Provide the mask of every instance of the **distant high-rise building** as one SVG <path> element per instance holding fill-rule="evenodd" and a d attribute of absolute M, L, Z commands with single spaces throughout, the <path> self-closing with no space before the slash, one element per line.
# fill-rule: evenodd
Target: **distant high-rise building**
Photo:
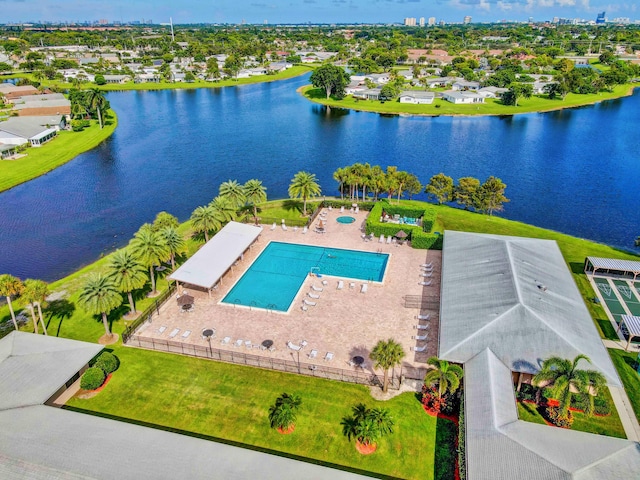
<path fill-rule="evenodd" d="M 552 23 L 556 24 L 559 23 L 559 17 L 555 16 L 557 17 L 553 17 Z"/>
<path fill-rule="evenodd" d="M 466 24 L 470 24 L 472 20 L 472 17 L 470 16 L 465 16 L 463 20 L 463 22 L 466 26 Z"/>
<path fill-rule="evenodd" d="M 416 26 L 416 19 L 415 17 L 411 17 L 409 18 L 405 18 L 404 21 L 404 25 L 407 26 Z"/>
<path fill-rule="evenodd" d="M 534 23 L 534 19 L 533 17 L 529 17 L 528 21 L 530 22 L 528 23 Z"/>
<path fill-rule="evenodd" d="M 606 23 L 606 19 L 605 14 L 607 13 L 603 11 L 603 12 L 597 14 L 596 23 L 597 24 L 604 24 Z"/>
<path fill-rule="evenodd" d="M 98 23 L 101 25 L 107 25 L 109 23 L 107 19 L 99 19 Z"/>
<path fill-rule="evenodd" d="M 420 17 L 419 21 L 419 25 L 420 27 L 424 27 L 425 25 L 425 19 L 424 17 Z"/>
<path fill-rule="evenodd" d="M 437 25 L 436 24 L 436 17 L 429 17 L 428 21 L 428 25 L 431 26 Z"/>

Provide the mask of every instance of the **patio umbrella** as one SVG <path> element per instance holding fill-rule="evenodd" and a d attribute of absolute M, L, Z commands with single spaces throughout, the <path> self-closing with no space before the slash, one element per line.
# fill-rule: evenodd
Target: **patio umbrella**
<path fill-rule="evenodd" d="M 193 305 L 194 301 L 194 297 L 190 295 L 186 294 L 177 298 L 177 302 L 179 306 L 189 305 Z"/>
<path fill-rule="evenodd" d="M 408 234 L 402 230 L 401 230 L 395 234 L 395 238 L 396 237 L 400 239 L 404 239 L 408 237 Z"/>

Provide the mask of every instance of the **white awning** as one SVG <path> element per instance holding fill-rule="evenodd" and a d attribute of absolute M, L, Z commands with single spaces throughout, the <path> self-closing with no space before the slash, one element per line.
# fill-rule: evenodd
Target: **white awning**
<path fill-rule="evenodd" d="M 262 231 L 262 227 L 234 222 L 230 222 L 222 229 L 171 275 L 169 279 L 209 289 L 213 287 L 225 273 L 241 256 L 257 238 Z"/>
<path fill-rule="evenodd" d="M 640 337 L 640 316 L 621 315 L 621 323 L 624 323 L 626 326 L 630 336 L 635 337 Z"/>
<path fill-rule="evenodd" d="M 640 261 L 625 260 L 595 257 L 587 257 L 587 259 L 595 269 L 601 269 L 628 272 L 640 273 Z"/>

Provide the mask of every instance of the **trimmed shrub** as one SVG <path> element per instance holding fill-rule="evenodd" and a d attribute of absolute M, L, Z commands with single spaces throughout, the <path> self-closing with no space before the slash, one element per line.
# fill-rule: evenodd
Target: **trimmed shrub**
<path fill-rule="evenodd" d="M 556 426 L 563 428 L 571 428 L 574 419 L 571 411 L 568 411 L 566 415 L 562 414 L 559 407 L 551 406 L 552 407 L 547 407 L 546 412 L 549 421 Z"/>
<path fill-rule="evenodd" d="M 107 375 L 115 371 L 119 366 L 119 362 L 116 356 L 109 352 L 105 351 L 98 356 L 93 365 L 95 367 L 99 368 Z"/>
<path fill-rule="evenodd" d="M 442 249 L 443 243 L 442 235 L 437 235 L 433 233 L 428 233 L 417 230 L 413 230 L 411 233 L 411 247 L 418 249 Z"/>
<path fill-rule="evenodd" d="M 339 208 L 343 206 L 346 208 L 352 208 L 353 203 L 357 203 L 359 210 L 364 211 L 370 211 L 377 204 L 371 201 L 364 201 L 360 200 L 356 202 L 349 199 L 342 200 L 338 199 L 332 199 L 328 200 L 321 202 L 320 206 L 325 208 L 330 206 L 333 208 Z"/>
<path fill-rule="evenodd" d="M 606 398 L 601 395 L 599 395 L 594 398 L 594 409 L 593 413 L 600 415 L 609 415 L 611 412 L 611 408 Z M 571 407 L 582 411 L 586 411 L 588 405 L 589 399 L 586 394 L 572 394 Z"/>
<path fill-rule="evenodd" d="M 466 450 L 465 427 L 464 402 L 461 402 L 460 407 L 459 419 L 458 426 L 458 457 L 459 479 L 462 480 L 466 480 Z"/>
<path fill-rule="evenodd" d="M 104 383 L 106 376 L 102 369 L 95 367 L 91 367 L 85 371 L 85 372 L 82 376 L 80 385 L 82 389 L 89 390 L 94 390 L 100 387 Z"/>

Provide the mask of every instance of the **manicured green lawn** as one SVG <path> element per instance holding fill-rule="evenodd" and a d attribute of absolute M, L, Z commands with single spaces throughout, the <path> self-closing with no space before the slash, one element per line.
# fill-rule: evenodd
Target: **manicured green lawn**
<path fill-rule="evenodd" d="M 27 156 L 14 160 L 0 160 L 0 192 L 6 190 L 44 174 L 75 158 L 76 156 L 97 146 L 114 132 L 117 125 L 117 119 L 113 111 L 109 111 L 109 116 L 105 121 L 105 125 L 102 130 L 96 122 L 91 122 L 91 126 L 80 132 L 65 131 L 59 132 L 55 138 L 39 148 L 30 147 L 26 151 Z"/>
<path fill-rule="evenodd" d="M 571 430 L 581 431 L 620 438 L 626 438 L 625 432 L 612 400 L 608 391 L 607 392 L 612 409 L 612 413 L 608 416 L 600 416 L 594 415 L 590 417 L 580 412 L 573 412 L 574 420 Z M 544 419 L 534 404 L 518 402 L 518 415 L 521 420 L 541 424 L 546 424 Z"/>
<path fill-rule="evenodd" d="M 636 371 L 638 354 L 617 349 L 609 349 L 609 353 L 621 379 L 627 394 L 633 407 L 636 417 L 640 422 L 640 374 Z"/>
<path fill-rule="evenodd" d="M 389 101 L 382 103 L 380 101 L 358 100 L 349 95 L 340 101 L 332 98 L 327 100 L 323 90 L 307 86 L 300 90 L 304 96 L 314 102 L 335 107 L 346 108 L 370 112 L 424 115 L 436 116 L 441 115 L 507 115 L 548 111 L 591 104 L 610 99 L 617 98 L 631 94 L 634 86 L 628 85 L 615 86 L 613 91 L 586 95 L 568 94 L 565 99 L 550 100 L 543 96 L 533 96 L 528 99 L 520 99 L 517 106 L 505 106 L 495 99 L 487 99 L 484 104 L 474 104 L 456 105 L 441 99 L 435 99 L 431 105 L 422 105 L 402 104 L 397 101 Z"/>
<path fill-rule="evenodd" d="M 366 387 L 173 355 L 116 346 L 115 353 L 121 360 L 121 366 L 105 389 L 91 400 L 71 399 L 70 406 L 222 439 L 381 474 L 416 479 L 453 478 L 447 455 L 455 454 L 449 434 L 456 428 L 451 422 L 436 419 L 426 414 L 414 394 L 406 393 L 386 402 L 378 402 L 372 399 Z M 351 407 L 360 401 L 371 407 L 381 406 L 389 409 L 395 422 L 394 433 L 380 440 L 376 454 L 361 456 L 342 434 L 340 420 L 350 414 Z M 268 427 L 268 407 L 283 392 L 300 394 L 302 400 L 295 431 L 292 435 L 282 435 Z M 441 476 L 433 464 L 437 457 L 449 475 Z"/>

